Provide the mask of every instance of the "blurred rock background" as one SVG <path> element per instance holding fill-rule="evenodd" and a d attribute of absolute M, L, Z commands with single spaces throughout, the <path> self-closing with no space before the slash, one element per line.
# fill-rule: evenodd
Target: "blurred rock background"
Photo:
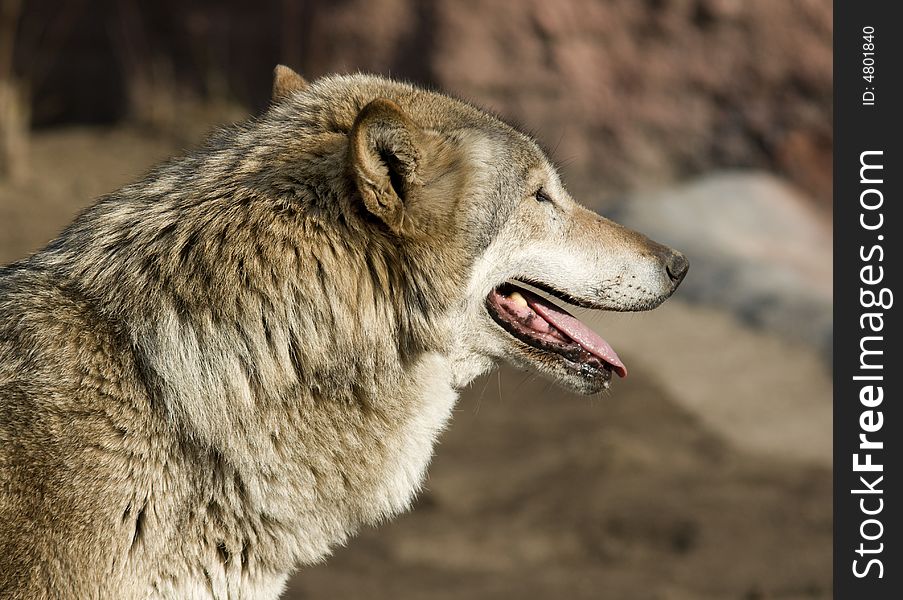
<path fill-rule="evenodd" d="M 172 153 L 198 142 L 210 128 L 266 109 L 273 65 L 286 62 L 311 79 L 330 72 L 375 71 L 443 89 L 494 111 L 532 132 L 559 164 L 572 193 L 588 205 L 688 253 L 693 267 L 678 295 L 661 309 L 642 315 L 587 315 L 631 366 L 631 378 L 616 382 L 611 396 L 587 401 L 506 369 L 468 390 L 439 449 L 425 490 L 413 514 L 361 535 L 325 565 L 302 570 L 291 583 L 289 598 L 813 598 L 831 596 L 831 322 L 832 14 L 829 0 L 523 0 L 403 0 L 277 1 L 0 0 L 0 263 L 23 257 L 46 243 L 92 198 L 116 188 Z"/>
<path fill-rule="evenodd" d="M 823 210 L 829 210 L 831 193 L 831 4 L 826 0 L 759 0 L 575 0 L 507 2 L 503 0 L 382 0 L 221 2 L 196 0 L 141 3 L 134 0 L 3 0 L 3 5 L 19 5 L 15 37 L 14 75 L 28 93 L 33 125 L 39 127 L 68 122 L 111 123 L 126 117 L 161 125 L 161 121 L 185 122 L 185 104 L 237 104 L 257 111 L 266 105 L 270 70 L 278 60 L 291 65 L 310 78 L 331 72 L 376 71 L 447 89 L 524 124 L 555 152 L 568 174 L 594 193 L 653 187 L 720 168 L 761 168 L 783 175 L 805 191 Z"/>

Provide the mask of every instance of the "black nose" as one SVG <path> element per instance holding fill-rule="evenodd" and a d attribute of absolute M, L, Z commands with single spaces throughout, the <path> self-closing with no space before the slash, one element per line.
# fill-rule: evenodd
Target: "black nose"
<path fill-rule="evenodd" d="M 678 252 L 672 251 L 666 261 L 666 270 L 674 288 L 678 286 L 684 278 L 689 268 L 689 261 L 684 255 Z"/>

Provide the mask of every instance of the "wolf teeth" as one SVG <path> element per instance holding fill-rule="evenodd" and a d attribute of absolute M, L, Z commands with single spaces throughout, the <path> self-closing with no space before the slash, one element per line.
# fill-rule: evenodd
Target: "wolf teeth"
<path fill-rule="evenodd" d="M 525 298 L 518 292 L 516 291 L 509 295 L 509 299 L 517 306 L 521 308 L 527 308 L 528 304 Z"/>

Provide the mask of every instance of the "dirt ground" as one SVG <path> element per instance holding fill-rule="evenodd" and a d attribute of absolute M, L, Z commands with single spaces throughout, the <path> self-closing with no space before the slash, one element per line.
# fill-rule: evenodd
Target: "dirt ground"
<path fill-rule="evenodd" d="M 474 384 L 464 395 L 439 446 L 425 488 L 412 512 L 380 527 L 365 530 L 324 565 L 303 569 L 291 580 L 286 598 L 433 598 L 794 599 L 831 597 L 831 534 L 830 375 L 812 351 L 745 328 L 721 311 L 682 304 L 677 300 L 648 315 L 607 315 L 594 319 L 627 363 L 631 374 L 604 397 L 587 399 L 566 394 L 544 382 L 506 368 Z M 127 128 L 59 130 L 36 135 L 31 146 L 31 177 L 16 185 L 0 182 L 0 263 L 20 258 L 44 244 L 93 197 L 118 187 L 176 149 L 170 141 Z"/>

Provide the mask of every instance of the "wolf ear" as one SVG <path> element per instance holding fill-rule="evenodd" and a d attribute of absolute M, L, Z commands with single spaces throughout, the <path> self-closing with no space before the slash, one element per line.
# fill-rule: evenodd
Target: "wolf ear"
<path fill-rule="evenodd" d="M 401 232 L 405 209 L 405 202 L 418 180 L 418 167 L 421 160 L 423 132 L 402 110 L 398 105 L 387 99 L 379 98 L 366 105 L 358 115 L 351 130 L 349 156 L 356 183 L 368 211 L 379 218 L 395 233 Z"/>
<path fill-rule="evenodd" d="M 302 76 L 290 68 L 280 64 L 275 67 L 272 94 L 272 102 L 276 103 L 280 102 L 295 92 L 304 90 L 309 85 Z"/>

